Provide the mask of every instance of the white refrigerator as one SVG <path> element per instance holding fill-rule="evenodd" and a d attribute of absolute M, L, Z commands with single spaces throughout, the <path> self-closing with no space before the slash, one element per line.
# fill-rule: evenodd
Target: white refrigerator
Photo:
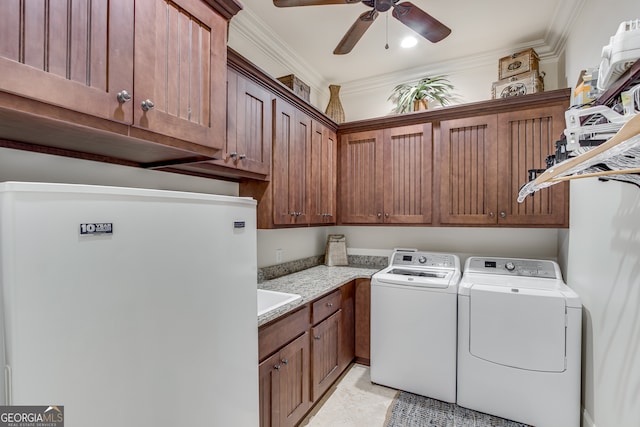
<path fill-rule="evenodd" d="M 63 405 L 66 427 L 95 427 L 258 426 L 258 372 L 256 286 L 257 276 L 256 243 L 256 205 L 253 199 L 156 190 L 62 184 L 0 182 L 0 337 L 4 384 L 0 392 L 0 405 Z"/>

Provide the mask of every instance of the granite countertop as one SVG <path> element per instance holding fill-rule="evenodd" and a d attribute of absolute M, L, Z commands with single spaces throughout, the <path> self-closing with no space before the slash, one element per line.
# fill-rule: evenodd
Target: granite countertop
<path fill-rule="evenodd" d="M 370 278 L 380 268 L 349 266 L 331 266 L 320 265 L 308 269 L 263 282 L 258 284 L 259 289 L 269 290 L 299 294 L 302 298 L 258 317 L 258 326 L 263 325 L 351 281 L 360 278 Z"/>

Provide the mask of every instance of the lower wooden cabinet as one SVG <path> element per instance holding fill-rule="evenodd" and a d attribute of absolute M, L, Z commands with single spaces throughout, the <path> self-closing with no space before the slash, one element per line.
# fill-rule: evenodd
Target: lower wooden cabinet
<path fill-rule="evenodd" d="M 310 407 L 311 403 L 309 396 L 309 368 L 309 332 L 305 333 L 284 347 L 259 365 L 260 426 L 267 427 L 284 427 L 295 426 L 300 419 L 304 416 Z"/>
<path fill-rule="evenodd" d="M 341 323 L 342 325 L 342 310 L 339 310 L 316 326 L 312 328 L 312 353 L 313 357 L 312 362 L 313 367 L 312 372 L 312 397 L 314 401 L 318 399 L 340 375 L 340 351 L 342 336 Z"/>
<path fill-rule="evenodd" d="M 299 310 L 259 330 L 260 363 L 259 368 L 260 427 L 287 427 L 297 425 L 311 408 L 339 377 L 354 359 L 355 296 L 355 280 L 309 303 Z"/>

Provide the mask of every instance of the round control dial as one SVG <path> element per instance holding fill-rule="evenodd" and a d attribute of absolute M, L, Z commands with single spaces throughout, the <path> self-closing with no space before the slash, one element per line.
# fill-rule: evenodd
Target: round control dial
<path fill-rule="evenodd" d="M 421 264 L 422 264 L 426 263 L 427 259 L 425 256 L 421 256 L 418 258 L 418 262 Z"/>
<path fill-rule="evenodd" d="M 507 262 L 505 265 L 506 270 L 510 271 L 514 271 L 515 269 L 515 264 L 512 262 Z"/>

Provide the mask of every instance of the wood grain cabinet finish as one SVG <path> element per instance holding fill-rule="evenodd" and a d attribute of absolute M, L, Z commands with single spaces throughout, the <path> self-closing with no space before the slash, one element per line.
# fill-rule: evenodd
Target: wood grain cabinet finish
<path fill-rule="evenodd" d="M 134 2 L 129 0 L 99 1 L 41 1 L 7 0 L 0 3 L 0 90 L 91 115 L 131 123 L 133 119 L 133 109 L 130 102 L 120 106 L 117 100 L 117 94 L 124 89 L 133 94 Z"/>
<path fill-rule="evenodd" d="M 336 194 L 337 172 L 337 144 L 336 133 L 314 120 L 312 124 L 312 133 L 309 151 L 310 158 L 309 187 L 309 216 L 308 220 L 310 224 L 334 224 L 336 220 Z"/>
<path fill-rule="evenodd" d="M 228 69 L 227 76 L 227 137 L 221 160 L 213 161 L 212 163 L 227 167 L 257 174 L 265 177 L 270 174 L 271 162 L 272 130 L 272 104 L 273 96 L 268 90 L 232 69 Z"/>
<path fill-rule="evenodd" d="M 341 354 L 340 350 L 342 343 L 342 310 L 339 310 L 312 328 L 311 332 L 312 340 L 312 399 L 315 401 L 319 399 L 330 386 L 340 376 Z"/>
<path fill-rule="evenodd" d="M 171 155 L 179 157 L 212 156 L 224 145 L 226 108 L 226 38 L 227 20 L 211 5 L 201 0 L 116 0 L 106 1 L 74 0 L 62 1 L 9 0 L 0 2 L 0 91 L 3 95 L 2 106 L 34 115 L 39 119 L 55 119 L 56 123 L 47 123 L 61 137 L 71 137 L 77 140 L 74 144 L 49 142 L 43 136 L 33 137 L 33 131 L 24 130 L 20 140 L 73 149 L 80 152 L 103 154 L 126 160 L 148 159 L 149 164 Z M 102 140 L 113 143 L 113 147 L 89 148 L 81 141 L 97 137 L 91 130 L 112 132 L 111 141 L 108 134 L 97 135 Z M 184 150 L 177 153 L 155 147 L 152 155 L 134 151 L 132 141 L 138 142 L 137 149 L 152 151 L 151 144 L 141 145 L 138 141 L 147 141 Z M 86 126 L 71 133 L 66 127 L 79 124 Z M 123 138 L 128 138 L 131 148 L 123 145 Z M 12 138 L 14 133 L 2 136 Z"/>
<path fill-rule="evenodd" d="M 340 195 L 341 223 L 366 224 L 430 224 L 432 217 L 431 207 L 432 191 L 432 123 L 425 123 L 381 130 L 359 132 L 342 135 L 340 143 Z"/>
<path fill-rule="evenodd" d="M 368 365 L 370 364 L 370 310 L 371 288 L 371 283 L 370 279 L 357 279 L 355 282 L 355 291 L 354 295 L 355 301 L 355 323 L 354 327 L 355 341 L 355 358 L 356 362 Z"/>
<path fill-rule="evenodd" d="M 521 204 L 516 201 L 520 187 L 528 180 L 528 169 L 545 169 L 545 157 L 555 151 L 555 142 L 564 129 L 564 105 L 553 105 L 547 108 L 537 108 L 498 114 L 442 121 L 440 127 L 440 142 L 436 146 L 440 197 L 439 212 L 439 223 L 447 225 L 567 226 L 567 185 L 561 184 L 538 192 Z"/>
<path fill-rule="evenodd" d="M 309 333 L 307 331 L 259 365 L 260 427 L 294 427 L 311 407 L 309 380 L 310 376 Z"/>

